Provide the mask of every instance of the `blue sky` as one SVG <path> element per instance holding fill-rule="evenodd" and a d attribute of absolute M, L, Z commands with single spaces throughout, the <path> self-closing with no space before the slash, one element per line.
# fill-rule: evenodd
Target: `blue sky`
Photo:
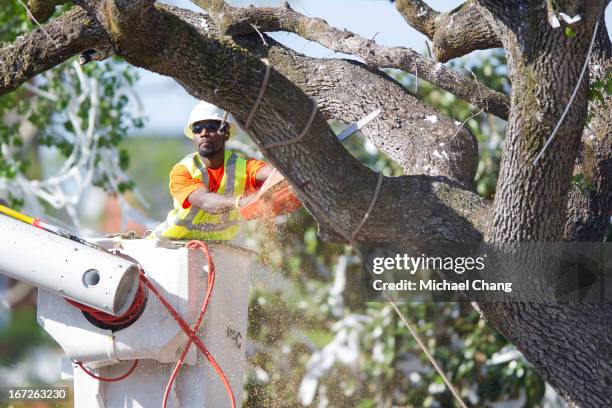
<path fill-rule="evenodd" d="M 420 51 L 424 51 L 426 37 L 412 28 L 406 23 L 389 0 L 289 0 L 291 7 L 309 16 L 323 18 L 333 26 L 347 29 L 367 38 L 375 37 L 377 43 L 387 46 L 404 46 Z M 145 114 L 148 118 L 146 125 L 139 133 L 152 133 L 167 136 L 181 136 L 184 124 L 196 100 L 185 92 L 182 88 L 171 79 L 143 70 L 138 70 L 141 78 L 136 89 L 142 100 Z M 306 55 L 317 57 L 346 57 L 343 55 L 334 53 L 319 45 L 302 39 L 298 36 L 285 33 L 275 33 L 271 35 L 277 40 Z M 238 6 L 253 4 L 260 6 L 279 6 L 284 2 L 280 0 L 260 0 L 256 1 L 230 0 L 230 4 Z M 458 0 L 439 1 L 440 0 L 426 2 L 434 9 L 440 11 L 450 10 L 464 1 Z M 162 0 L 162 2 L 198 11 L 198 7 L 188 0 Z M 609 33 L 612 23 L 612 5 L 606 9 L 606 22 Z"/>

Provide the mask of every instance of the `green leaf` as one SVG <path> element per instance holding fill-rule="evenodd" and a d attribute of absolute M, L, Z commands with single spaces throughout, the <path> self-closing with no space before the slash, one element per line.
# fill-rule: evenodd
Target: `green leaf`
<path fill-rule="evenodd" d="M 572 184 L 580 193 L 582 195 L 586 197 L 590 191 L 594 191 L 594 187 L 591 181 L 582 173 L 578 173 L 572 177 Z"/>
<path fill-rule="evenodd" d="M 364 399 L 366 400 L 361 400 L 357 406 L 357 408 L 375 408 L 375 404 L 374 400 L 370 399 Z"/>
<path fill-rule="evenodd" d="M 119 149 L 119 165 L 122 170 L 127 170 L 130 164 L 130 157 L 128 151 L 124 149 Z"/>
<path fill-rule="evenodd" d="M 576 34 L 572 27 L 568 26 L 566 26 L 564 30 L 565 37 L 572 38 L 576 37 Z"/>
<path fill-rule="evenodd" d="M 123 181 L 118 184 L 118 187 L 117 187 L 120 193 L 125 193 L 125 192 L 133 189 L 135 185 L 134 181 L 130 180 L 128 181 Z"/>
<path fill-rule="evenodd" d="M 589 88 L 588 93 L 588 99 L 591 100 L 597 100 L 601 103 L 605 103 L 605 100 L 603 95 L 599 90 L 591 88 Z"/>

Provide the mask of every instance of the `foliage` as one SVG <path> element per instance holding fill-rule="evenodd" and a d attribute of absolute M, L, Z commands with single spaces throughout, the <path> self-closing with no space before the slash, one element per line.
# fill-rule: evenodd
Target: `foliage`
<path fill-rule="evenodd" d="M 587 197 L 589 192 L 595 189 L 591 181 L 582 173 L 578 173 L 573 176 L 571 181 L 573 186 L 585 197 Z"/>
<path fill-rule="evenodd" d="M 163 137 L 149 135 L 126 139 L 122 144 L 129 157 L 137 157 L 142 159 L 132 160 L 128 173 L 131 179 L 137 180 L 138 188 L 146 202 L 150 203 L 147 213 L 148 217 L 159 220 L 165 218 L 172 203 L 168 185 L 168 175 L 172 166 L 188 153 L 192 152 L 192 145 L 189 139 L 183 137 L 179 134 L 174 137 Z"/>
<path fill-rule="evenodd" d="M 32 307 L 24 307 L 13 310 L 9 324 L 0 328 L 0 365 L 11 365 L 18 361 L 33 347 L 45 344 L 55 344 L 47 333 L 40 329 L 36 324 L 36 310 Z"/>
<path fill-rule="evenodd" d="M 605 97 L 612 95 L 612 68 L 609 68 L 606 72 L 605 77 L 599 80 L 592 82 L 589 87 L 588 92 L 588 97 L 590 101 L 594 101 L 599 104 L 605 107 Z"/>
<path fill-rule="evenodd" d="M 19 207 L 24 204 L 24 199 L 37 197 L 56 209 L 67 207 L 69 201 L 61 197 L 79 181 L 74 176 L 78 172 L 84 188 L 92 184 L 113 192 L 122 193 L 132 188 L 134 184 L 123 173 L 129 165 L 129 154 L 119 146 L 126 137 L 130 128 L 144 126 L 141 117 L 128 108 L 130 101 L 130 88 L 137 78 L 132 69 L 118 59 L 112 59 L 99 63 L 92 63 L 81 67 L 74 58 L 40 75 L 14 92 L 0 97 L 0 116 L 4 119 L 0 124 L 0 195 L 3 190 L 11 206 Z M 17 1 L 9 1 L 7 7 L 0 14 L 0 21 L 3 28 L 2 39 L 8 41 L 32 28 L 24 9 Z M 33 187 L 22 181 L 29 179 L 37 179 L 50 172 L 51 168 L 41 166 L 39 146 L 45 146 L 58 155 L 57 161 L 61 163 L 53 181 L 45 180 Z M 27 135 L 27 127 L 34 127 L 34 135 Z M 64 12 L 65 6 L 56 12 Z"/>

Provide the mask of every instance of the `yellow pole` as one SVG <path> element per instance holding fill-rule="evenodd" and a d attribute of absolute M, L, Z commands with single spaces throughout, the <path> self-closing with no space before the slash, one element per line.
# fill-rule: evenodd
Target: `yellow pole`
<path fill-rule="evenodd" d="M 46 231 L 83 244 L 96 249 L 106 251 L 105 249 L 95 244 L 89 242 L 75 235 L 70 232 L 57 227 L 42 221 L 38 218 L 30 217 L 0 204 L 0 213 L 4 214 L 8 216 Z"/>
<path fill-rule="evenodd" d="M 8 216 L 29 224 L 33 226 L 34 220 L 34 218 L 23 214 L 16 211 L 10 208 L 0 205 L 0 213 L 2 213 Z"/>

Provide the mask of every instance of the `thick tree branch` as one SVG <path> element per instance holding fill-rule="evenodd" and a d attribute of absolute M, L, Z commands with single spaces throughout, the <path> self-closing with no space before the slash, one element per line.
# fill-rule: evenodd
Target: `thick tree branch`
<path fill-rule="evenodd" d="M 98 22 L 80 7 L 75 7 L 54 21 L 43 26 L 46 33 L 38 29 L 27 35 L 19 37 L 13 43 L 1 45 L 0 54 L 0 95 L 13 91 L 20 85 L 36 75 L 49 69 L 86 50 L 94 48 L 104 48 L 110 46 L 109 38 Z"/>
<path fill-rule="evenodd" d="M 268 46 L 263 46 L 259 35 L 254 34 L 250 36 L 235 37 L 236 41 L 260 57 L 266 57 L 272 65 L 307 94 L 317 100 L 320 110 L 327 119 L 334 119 L 344 123 L 357 121 L 376 108 L 382 109 L 381 115 L 362 130 L 363 134 L 380 150 L 402 167 L 405 174 L 443 176 L 462 182 L 467 188 L 472 186 L 478 160 L 478 150 L 477 141 L 467 128 L 458 129 L 456 122 L 408 93 L 402 86 L 378 70 L 369 68 L 358 62 L 338 59 L 318 59 L 306 57 L 279 44 L 269 37 L 265 37 Z"/>
<path fill-rule="evenodd" d="M 103 27 L 112 41 L 115 51 L 122 49 L 124 55 L 128 49 L 156 47 L 155 37 L 158 33 L 159 17 L 154 8 L 155 0 L 73 0 L 76 4 L 80 5 L 91 13 Z M 163 52 L 159 48 L 156 52 Z"/>
<path fill-rule="evenodd" d="M 503 94 L 493 90 L 465 75 L 453 71 L 441 64 L 433 61 L 408 48 L 400 47 L 389 48 L 381 46 L 370 40 L 345 30 L 340 30 L 330 26 L 324 20 L 307 17 L 293 10 L 287 5 L 277 8 L 260 8 L 252 7 L 242 8 L 229 6 L 217 0 L 195 0 L 196 4 L 215 15 L 221 30 L 231 35 L 242 35 L 254 32 L 254 26 L 263 31 L 289 31 L 316 42 L 335 51 L 354 55 L 364 59 L 366 64 L 380 68 L 397 68 L 426 80 L 490 113 L 504 119 L 508 117 L 509 103 L 508 98 Z"/>
<path fill-rule="evenodd" d="M 29 9 L 36 20 L 41 23 L 47 22 L 54 12 L 56 6 L 66 3 L 66 0 L 29 0 L 27 3 Z"/>
<path fill-rule="evenodd" d="M 475 0 L 470 0 L 457 8 L 447 13 L 442 14 L 437 21 L 436 31 L 432 39 L 433 51 L 439 61 L 445 62 L 450 60 L 467 54 L 473 51 L 478 50 L 501 47 L 502 44 L 491 25 L 482 15 L 478 9 Z"/>
<path fill-rule="evenodd" d="M 497 21 L 508 56 L 508 66 L 512 83 L 512 114 L 509 121 L 495 200 L 495 223 L 490 235 L 492 240 L 507 241 L 562 241 L 565 221 L 567 194 L 586 115 L 588 81 L 582 81 L 570 110 L 558 130 L 555 141 L 550 146 L 540 161 L 534 164 L 534 160 L 541 150 L 565 110 L 585 63 L 594 28 L 594 22 L 599 16 L 601 2 L 592 1 L 583 13 L 581 23 L 573 26 L 577 34 L 575 38 L 567 38 L 561 29 L 553 29 L 548 22 L 546 9 L 532 4 L 516 7 L 508 2 L 484 2 L 483 13 Z M 576 14 L 577 6 L 574 10 L 568 2 L 566 11 L 572 15 Z M 555 48 L 548 49 L 547 43 L 555 43 Z M 565 55 L 574 55 L 571 59 Z"/>

